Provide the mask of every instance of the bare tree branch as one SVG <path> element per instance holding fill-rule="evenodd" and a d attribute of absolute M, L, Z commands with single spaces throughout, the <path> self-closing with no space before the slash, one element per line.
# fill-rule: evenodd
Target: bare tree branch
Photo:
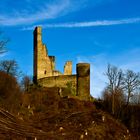
<path fill-rule="evenodd" d="M 140 87 L 140 74 L 138 73 L 136 73 L 130 70 L 127 70 L 127 71 L 124 76 L 124 80 L 123 78 L 124 82 L 124 90 L 126 91 L 127 95 L 127 102 L 126 100 L 127 104 L 128 105 L 130 101 L 131 96 L 132 97 L 136 90 L 137 89 Z"/>
<path fill-rule="evenodd" d="M 17 62 L 14 60 L 2 60 L 4 61 L 0 61 L 0 71 L 4 71 L 6 73 L 11 75 L 15 77 L 20 76 L 20 72 L 17 70 L 19 70 Z"/>
<path fill-rule="evenodd" d="M 116 93 L 120 90 L 122 89 L 123 85 L 123 74 L 122 70 L 117 68 L 118 67 L 112 66 L 109 64 L 107 68 L 107 72 L 105 74 L 107 77 L 109 81 L 108 86 L 108 88 L 110 92 L 112 95 L 112 111 L 113 115 L 115 113 L 114 110 L 115 106 L 114 108 L 115 102 L 115 93 Z"/>
<path fill-rule="evenodd" d="M 6 52 L 6 46 L 9 41 L 10 40 L 6 38 L 6 39 L 2 37 L 3 32 L 1 30 L 0 32 L 0 54 L 2 54 Z"/>

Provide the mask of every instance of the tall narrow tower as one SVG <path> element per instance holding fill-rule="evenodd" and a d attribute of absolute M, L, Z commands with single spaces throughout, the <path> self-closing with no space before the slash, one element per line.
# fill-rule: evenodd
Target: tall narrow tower
<path fill-rule="evenodd" d="M 33 33 L 33 38 L 34 36 L 33 40 L 34 48 L 33 52 L 34 50 L 34 59 L 33 57 L 34 61 L 34 63 L 33 61 L 34 65 L 33 68 L 34 66 L 33 71 L 34 69 L 33 74 L 33 79 L 36 84 L 37 80 L 37 72 L 38 74 L 37 70 L 38 62 L 37 64 L 38 56 L 37 58 L 38 54 L 38 47 L 42 45 L 42 40 L 41 27 L 36 27 Z"/>
<path fill-rule="evenodd" d="M 34 43 L 33 41 L 34 45 L 34 73 L 33 71 L 34 75 L 33 73 L 34 77 L 33 79 L 35 84 L 36 82 L 37 84 L 37 80 L 41 78 L 52 76 L 52 67 L 50 58 L 49 58 L 46 46 L 42 43 L 42 28 L 40 27 L 36 27 L 34 31 Z"/>

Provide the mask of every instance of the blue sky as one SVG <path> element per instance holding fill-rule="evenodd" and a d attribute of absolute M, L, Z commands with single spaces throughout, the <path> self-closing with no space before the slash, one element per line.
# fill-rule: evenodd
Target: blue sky
<path fill-rule="evenodd" d="M 89 62 L 91 65 L 91 94 L 95 97 L 99 97 L 106 84 L 107 80 L 103 73 L 105 72 L 108 63 L 115 65 L 125 70 L 129 69 L 133 70 L 137 72 L 140 71 L 140 7 L 140 0 L 13 0 L 0 0 L 0 29 L 4 31 L 4 35 L 9 37 L 10 41 L 7 46 L 8 52 L 0 57 L 0 59 L 14 59 L 18 62 L 19 66 L 25 74 L 32 75 L 33 67 L 33 30 L 36 25 L 41 25 L 43 29 L 43 42 L 47 45 L 50 55 L 56 55 L 57 70 L 63 71 L 63 66 L 66 60 L 73 60 L 73 72 L 75 72 L 75 67 L 76 63 L 81 62 Z"/>

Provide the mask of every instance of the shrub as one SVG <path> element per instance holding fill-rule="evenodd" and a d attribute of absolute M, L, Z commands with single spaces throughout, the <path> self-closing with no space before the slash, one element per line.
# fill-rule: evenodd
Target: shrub
<path fill-rule="evenodd" d="M 0 105 L 6 109 L 13 112 L 14 111 L 19 108 L 20 102 L 20 89 L 18 84 L 16 78 L 12 76 L 0 71 Z"/>

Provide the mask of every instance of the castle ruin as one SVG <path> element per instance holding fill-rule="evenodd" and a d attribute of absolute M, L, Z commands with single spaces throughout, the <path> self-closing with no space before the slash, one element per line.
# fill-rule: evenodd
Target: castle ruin
<path fill-rule="evenodd" d="M 43 87 L 49 87 L 68 88 L 66 87 L 70 84 L 72 89 L 73 88 L 74 88 L 76 93 L 75 95 L 79 98 L 83 100 L 89 100 L 90 96 L 90 64 L 86 63 L 80 63 L 76 65 L 76 68 L 77 74 L 72 74 L 72 63 L 71 61 L 67 61 L 65 64 L 64 69 L 64 73 L 62 73 L 59 71 L 55 69 L 55 56 L 50 56 L 48 55 L 48 51 L 46 45 L 42 43 L 42 28 L 40 27 L 36 27 L 33 34 L 34 34 L 34 57 L 34 64 L 33 69 L 34 67 L 33 76 L 34 83 L 39 85 Z"/>

